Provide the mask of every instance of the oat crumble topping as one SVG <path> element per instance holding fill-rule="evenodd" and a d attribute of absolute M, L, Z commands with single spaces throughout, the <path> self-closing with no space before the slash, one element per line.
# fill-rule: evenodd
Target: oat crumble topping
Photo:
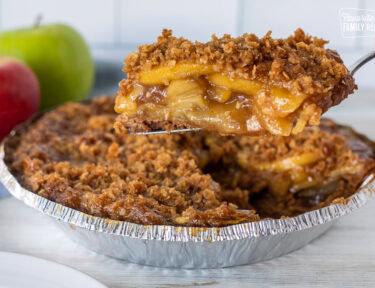
<path fill-rule="evenodd" d="M 365 137 L 357 134 L 349 128 L 341 126 L 325 119 L 319 127 L 310 127 L 296 136 L 284 137 L 271 136 L 262 138 L 234 136 L 221 137 L 213 133 L 207 133 L 143 136 L 121 135 L 115 133 L 113 127 L 116 115 L 113 111 L 114 98 L 98 98 L 90 104 L 68 103 L 46 114 L 22 132 L 8 146 L 6 162 L 20 182 L 28 189 L 51 200 L 92 215 L 143 224 L 161 224 L 204 227 L 217 227 L 258 220 L 265 217 L 278 218 L 292 216 L 328 205 L 333 202 L 340 203 L 355 192 L 364 177 L 374 169 L 374 144 Z M 305 155 L 303 159 L 297 157 Z"/>

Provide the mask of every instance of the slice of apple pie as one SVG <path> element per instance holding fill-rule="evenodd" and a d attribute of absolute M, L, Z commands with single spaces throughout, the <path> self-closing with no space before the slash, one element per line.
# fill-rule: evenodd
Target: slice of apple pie
<path fill-rule="evenodd" d="M 250 135 L 272 134 L 285 136 L 301 132 L 306 125 L 318 125 L 322 113 L 332 106 L 338 104 L 350 94 L 356 87 L 354 80 L 336 52 L 325 48 L 326 41 L 305 34 L 302 30 L 298 28 L 293 35 L 286 39 L 273 39 L 270 32 L 260 39 L 253 34 L 245 34 L 237 39 L 225 34 L 221 39 L 214 36 L 208 43 L 192 42 L 182 38 L 173 37 L 170 30 L 165 30 L 156 43 L 139 47 L 138 53 L 134 52 L 126 57 L 124 70 L 128 77 L 120 82 L 120 91 L 117 96 L 115 110 L 121 114 L 115 125 L 118 132 L 135 132 L 157 130 L 168 130 L 182 128 L 200 128 L 225 134 Z"/>

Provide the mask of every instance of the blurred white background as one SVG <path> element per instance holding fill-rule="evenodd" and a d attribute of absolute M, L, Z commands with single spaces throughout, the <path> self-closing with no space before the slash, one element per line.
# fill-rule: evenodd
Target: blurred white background
<path fill-rule="evenodd" d="M 355 8 L 375 10 L 375 1 L 367 0 L 356 1 L 344 0 L 307 0 L 303 1 L 295 0 L 284 1 L 270 0 L 191 0 L 187 1 L 165 0 L 68 0 L 61 1 L 53 0 L 0 0 L 0 30 L 6 30 L 31 25 L 39 14 L 43 16 L 42 23 L 62 22 L 72 25 L 80 31 L 91 46 L 93 54 L 97 59 L 109 60 L 121 64 L 128 52 L 136 49 L 139 44 L 153 42 L 164 27 L 173 29 L 175 35 L 182 36 L 194 40 L 207 41 L 213 33 L 220 35 L 227 33 L 234 35 L 239 35 L 245 32 L 250 32 L 262 37 L 268 30 L 272 30 L 275 37 L 288 37 L 296 28 L 300 27 L 310 34 L 330 40 L 328 47 L 338 50 L 346 64 L 350 65 L 358 58 L 375 47 L 375 38 L 369 37 L 343 38 L 340 28 L 339 12 L 340 8 Z M 375 64 L 370 64 L 357 74 L 357 82 L 361 89 L 375 89 L 375 82 L 373 78 L 375 68 Z"/>
<path fill-rule="evenodd" d="M 96 58 L 102 58 L 122 62 L 128 52 L 135 49 L 139 44 L 153 42 L 164 27 L 173 29 L 175 34 L 194 40 L 207 41 L 213 33 L 220 35 L 227 33 L 234 35 L 239 35 L 245 32 L 250 32 L 261 36 L 271 29 L 275 37 L 286 37 L 299 27 L 303 28 L 308 33 L 330 40 L 329 47 L 338 50 L 347 65 L 351 64 L 356 59 L 375 47 L 375 40 L 371 37 L 343 38 L 340 32 L 339 9 L 348 8 L 375 9 L 375 1 L 367 0 L 356 1 L 344 0 L 309 0 L 305 1 L 293 0 L 286 1 L 268 0 L 191 0 L 187 1 L 163 0 L 68 0 L 61 1 L 53 0 L 0 0 L 0 30 L 9 29 L 32 25 L 38 14 L 43 15 L 43 23 L 62 22 L 72 25 L 80 31 L 89 43 Z M 372 77 L 375 73 L 375 64 L 367 67 L 358 74 L 358 84 L 363 88 L 375 89 L 375 82 Z"/>

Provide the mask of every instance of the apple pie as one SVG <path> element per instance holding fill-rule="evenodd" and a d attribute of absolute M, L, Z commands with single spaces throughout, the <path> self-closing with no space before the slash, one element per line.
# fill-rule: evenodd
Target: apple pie
<path fill-rule="evenodd" d="M 120 91 L 117 96 L 115 107 L 116 112 L 121 114 L 117 120 L 115 127 L 120 133 L 187 128 L 202 128 L 208 131 L 214 131 L 224 135 L 260 135 L 269 134 L 285 136 L 300 133 L 306 125 L 318 125 L 322 114 L 332 106 L 338 104 L 356 89 L 355 81 L 342 62 L 337 52 L 324 48 L 326 41 L 305 34 L 302 30 L 298 29 L 293 35 L 286 39 L 273 39 L 270 32 L 260 39 L 253 34 L 245 34 L 237 39 L 225 34 L 221 39 L 213 35 L 212 40 L 206 43 L 192 42 L 182 38 L 173 37 L 170 30 L 164 30 L 155 44 L 139 46 L 139 51 L 129 54 L 125 60 L 124 70 L 128 77 L 120 82 Z"/>
<path fill-rule="evenodd" d="M 323 119 L 320 126 L 307 127 L 299 134 L 286 137 L 269 135 L 260 137 L 234 136 L 220 136 L 216 133 L 204 131 L 193 133 L 148 136 L 119 134 L 112 128 L 117 114 L 113 111 L 114 98 L 99 98 L 90 103 L 68 103 L 48 113 L 9 139 L 5 147 L 7 165 L 23 186 L 41 196 L 61 204 L 92 215 L 142 224 L 157 224 L 202 227 L 217 227 L 259 220 L 263 218 L 279 218 L 285 216 L 293 216 L 334 203 L 344 203 L 358 188 L 366 176 L 375 170 L 375 148 L 374 143 L 348 128 Z"/>

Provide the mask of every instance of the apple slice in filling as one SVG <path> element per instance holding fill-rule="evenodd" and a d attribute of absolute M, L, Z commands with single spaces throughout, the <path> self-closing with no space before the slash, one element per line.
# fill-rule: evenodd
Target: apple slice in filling
<path fill-rule="evenodd" d="M 229 135 L 257 135 L 266 133 L 285 136 L 298 133 L 308 124 L 318 125 L 322 109 L 312 102 L 307 94 L 291 92 L 290 83 L 284 83 L 279 85 L 268 83 L 263 80 L 253 80 L 238 78 L 233 78 L 221 73 L 215 73 L 212 65 L 190 64 L 176 64 L 171 68 L 164 66 L 145 71 L 139 73 L 137 83 L 130 88 L 124 89 L 119 93 L 116 102 L 115 111 L 126 116 L 126 120 L 133 119 L 145 122 L 173 123 L 185 128 L 201 128 Z"/>

